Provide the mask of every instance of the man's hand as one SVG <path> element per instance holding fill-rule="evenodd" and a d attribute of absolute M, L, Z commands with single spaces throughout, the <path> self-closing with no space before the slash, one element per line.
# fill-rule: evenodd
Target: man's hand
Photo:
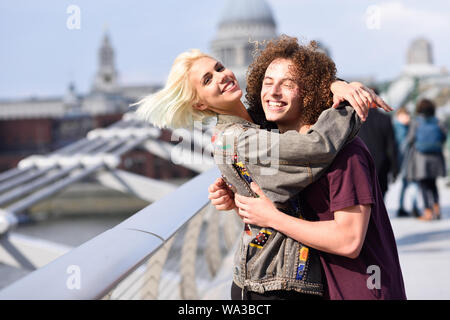
<path fill-rule="evenodd" d="M 238 209 L 238 215 L 242 218 L 244 223 L 255 225 L 262 227 L 273 227 L 272 222 L 275 217 L 281 214 L 284 214 L 277 209 L 271 200 L 267 197 L 256 183 L 252 182 L 251 185 L 251 189 L 259 196 L 258 198 L 248 197 L 243 196 L 238 194 L 235 195 L 235 202 Z"/>
<path fill-rule="evenodd" d="M 363 122 L 367 119 L 369 108 L 381 108 L 387 112 L 393 111 L 393 109 L 389 106 L 371 89 L 358 82 L 347 83 L 343 81 L 334 81 L 331 86 L 331 90 L 333 94 L 333 108 L 335 108 L 346 99 L 355 110 Z"/>
<path fill-rule="evenodd" d="M 217 210 L 226 211 L 231 210 L 236 208 L 234 200 L 234 192 L 230 189 L 222 178 L 217 178 L 214 183 L 210 185 L 208 189 L 209 193 L 208 197 L 211 201 L 211 203 L 215 206 Z"/>

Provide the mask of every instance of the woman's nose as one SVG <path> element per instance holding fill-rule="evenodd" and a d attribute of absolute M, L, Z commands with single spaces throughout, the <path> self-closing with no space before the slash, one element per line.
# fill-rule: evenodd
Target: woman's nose
<path fill-rule="evenodd" d="M 228 75 L 223 73 L 218 73 L 219 75 L 218 74 L 220 84 L 222 84 L 226 82 L 228 78 Z"/>

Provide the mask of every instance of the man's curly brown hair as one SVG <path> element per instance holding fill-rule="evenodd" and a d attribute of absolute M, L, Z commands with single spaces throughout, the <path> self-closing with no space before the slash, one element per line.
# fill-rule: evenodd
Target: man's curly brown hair
<path fill-rule="evenodd" d="M 307 46 L 299 44 L 297 38 L 282 35 L 276 39 L 268 42 L 264 49 L 260 50 L 256 49 L 256 57 L 250 66 L 247 73 L 247 89 L 246 98 L 249 105 L 249 112 L 252 116 L 255 122 L 267 128 L 274 128 L 273 124 L 267 121 L 264 114 L 261 102 L 261 93 L 262 85 L 266 70 L 273 60 L 280 58 L 292 60 L 294 68 L 292 70 L 293 75 L 300 89 L 300 93 L 303 98 L 302 104 L 302 124 L 314 124 L 317 120 L 322 111 L 329 108 L 332 104 L 332 94 L 330 90 L 330 86 L 336 79 L 336 67 L 333 61 L 325 54 L 318 51 L 318 47 L 316 41 L 311 41 Z"/>

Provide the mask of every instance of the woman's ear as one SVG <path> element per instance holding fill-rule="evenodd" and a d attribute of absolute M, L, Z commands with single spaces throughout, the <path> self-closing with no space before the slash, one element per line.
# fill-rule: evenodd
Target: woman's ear
<path fill-rule="evenodd" d="M 208 106 L 201 102 L 198 102 L 194 104 L 193 107 L 194 108 L 198 110 L 203 111 L 207 109 L 208 107 Z"/>

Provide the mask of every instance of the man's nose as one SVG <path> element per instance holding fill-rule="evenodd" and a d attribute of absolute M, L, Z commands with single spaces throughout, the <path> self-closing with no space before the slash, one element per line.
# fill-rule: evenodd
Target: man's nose
<path fill-rule="evenodd" d="M 280 85 L 276 84 L 273 84 L 270 88 L 270 89 L 269 93 L 273 96 L 281 96 L 281 89 Z"/>

